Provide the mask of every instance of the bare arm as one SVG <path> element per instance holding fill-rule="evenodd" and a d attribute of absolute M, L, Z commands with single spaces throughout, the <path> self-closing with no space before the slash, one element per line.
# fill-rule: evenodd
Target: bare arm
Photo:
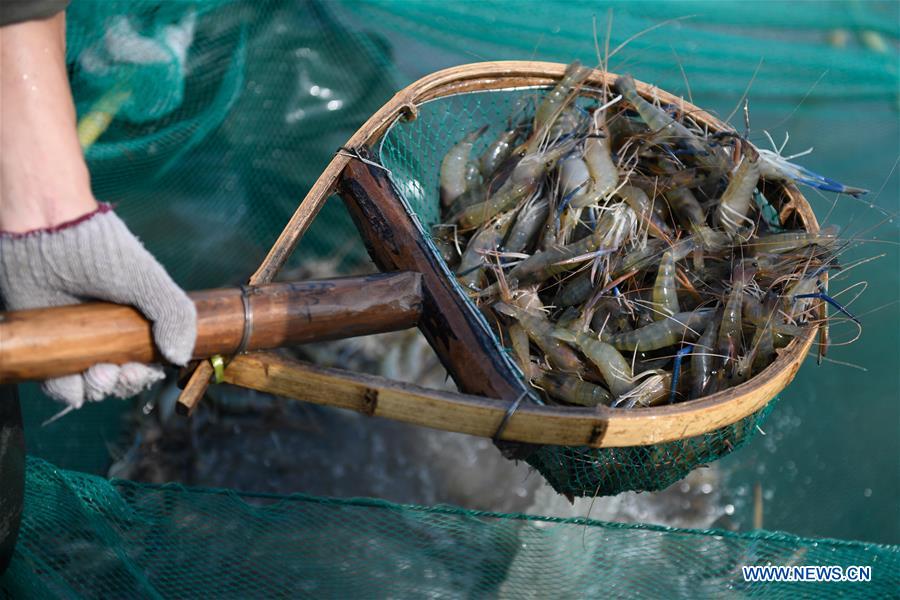
<path fill-rule="evenodd" d="M 97 209 L 97 203 L 91 191 L 88 171 L 77 139 L 75 109 L 67 77 L 65 62 L 65 14 L 59 13 L 50 18 L 17 23 L 0 28 L 0 230 L 22 232 L 59 225 Z"/>

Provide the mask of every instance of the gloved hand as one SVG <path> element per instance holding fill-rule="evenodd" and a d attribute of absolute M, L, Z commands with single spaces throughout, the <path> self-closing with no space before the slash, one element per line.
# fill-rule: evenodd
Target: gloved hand
<path fill-rule="evenodd" d="M 101 204 L 97 211 L 57 227 L 25 233 L 0 233 L 0 290 L 8 311 L 75 304 L 91 298 L 135 306 L 151 321 L 155 343 L 165 358 L 176 365 L 184 365 L 191 357 L 196 337 L 196 311 L 193 303 L 111 209 L 108 204 Z M 162 367 L 128 362 L 123 365 L 97 364 L 81 374 L 47 380 L 42 387 L 45 393 L 79 409 L 85 401 L 98 401 L 107 396 L 130 397 L 163 378 Z"/>

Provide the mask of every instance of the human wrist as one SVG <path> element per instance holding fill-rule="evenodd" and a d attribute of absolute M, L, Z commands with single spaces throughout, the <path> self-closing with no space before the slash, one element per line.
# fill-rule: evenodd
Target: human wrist
<path fill-rule="evenodd" d="M 92 195 L 83 193 L 54 196 L 35 195 L 30 197 L 28 201 L 13 201 L 4 196 L 0 202 L 0 231 L 16 234 L 45 229 L 52 229 L 77 220 L 82 217 L 98 210 L 99 205 Z"/>

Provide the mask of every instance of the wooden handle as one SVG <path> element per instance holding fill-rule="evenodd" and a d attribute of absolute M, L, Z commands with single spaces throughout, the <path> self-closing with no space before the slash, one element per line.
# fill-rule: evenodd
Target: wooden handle
<path fill-rule="evenodd" d="M 403 329 L 416 325 L 422 312 L 421 277 L 418 273 L 402 272 L 336 279 L 272 284 L 252 289 L 248 297 L 252 315 L 252 330 L 246 346 L 248 350 L 279 347 L 283 345 L 342 338 Z M 80 372 L 96 363 L 159 362 L 161 357 L 152 340 L 151 325 L 134 307 L 105 303 L 87 303 L 56 308 L 0 313 L 0 384 L 37 380 Z M 244 330 L 244 304 L 241 289 L 220 289 L 190 293 L 198 311 L 197 336 L 194 353 L 195 359 L 235 352 L 240 345 Z"/>

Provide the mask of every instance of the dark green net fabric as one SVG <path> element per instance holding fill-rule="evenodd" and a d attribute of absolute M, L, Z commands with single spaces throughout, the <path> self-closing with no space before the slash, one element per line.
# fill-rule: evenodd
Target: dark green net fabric
<path fill-rule="evenodd" d="M 656 445 L 618 448 L 603 448 L 552 446 L 543 446 L 527 458 L 527 463 L 537 469 L 557 492 L 573 496 L 602 496 L 613 495 L 626 491 L 655 491 L 664 489 L 683 478 L 698 466 L 717 460 L 749 442 L 756 433 L 775 403 L 774 399 L 759 411 L 733 424 L 698 436 Z"/>
<path fill-rule="evenodd" d="M 722 597 L 808 598 L 839 594 L 849 597 L 889 597 L 900 587 L 900 549 L 895 547 L 825 539 L 806 539 L 783 533 L 762 531 L 740 534 L 714 530 L 692 530 L 468 511 L 451 507 L 421 507 L 368 499 L 333 500 L 300 495 L 282 497 L 109 480 L 58 469 L 40 459 L 29 460 L 26 507 L 18 552 L 0 587 L 14 597 L 202 597 L 433 598 L 498 597 L 515 598 L 576 597 Z M 741 565 L 872 565 L 871 583 L 745 583 Z"/>

